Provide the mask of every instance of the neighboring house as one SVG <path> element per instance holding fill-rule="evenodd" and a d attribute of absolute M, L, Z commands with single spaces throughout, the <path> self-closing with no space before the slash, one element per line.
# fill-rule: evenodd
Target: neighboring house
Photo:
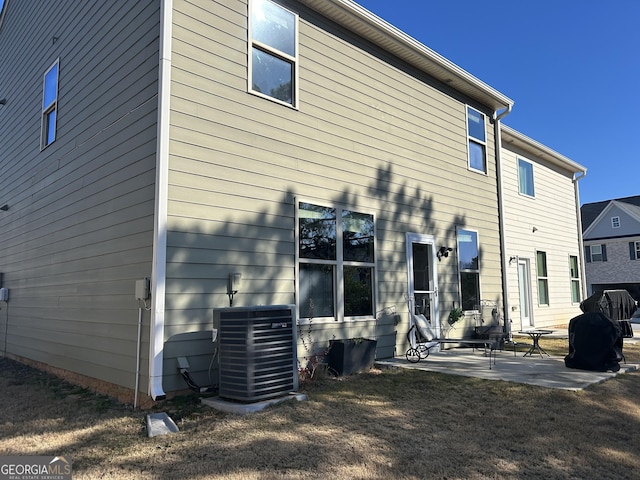
<path fill-rule="evenodd" d="M 605 201 L 585 204 L 581 208 L 587 285 L 589 294 L 608 289 L 626 289 L 636 300 L 640 300 L 640 196 L 634 196 Z"/>
<path fill-rule="evenodd" d="M 578 182 L 586 173 L 586 168 L 541 144 L 510 128 L 502 125 L 502 196 L 504 204 L 505 228 L 505 256 L 508 260 L 507 274 L 508 280 L 508 300 L 513 332 L 524 328 L 566 325 L 571 318 L 582 313 L 578 305 L 584 298 L 584 285 L 580 243 Z"/>
<path fill-rule="evenodd" d="M 211 342 L 212 308 L 229 306 L 229 279 L 236 276 L 233 306 L 296 304 L 300 322 L 320 349 L 332 338 L 369 337 L 378 339 L 378 359 L 405 353 L 408 316 L 404 297 L 414 297 L 418 308 L 438 326 L 456 305 L 468 312 L 460 334 L 472 332 L 479 304 L 486 299 L 503 308 L 506 260 L 501 251 L 498 169 L 500 118 L 511 111 L 513 101 L 350 0 L 259 0 L 126 2 L 6 2 L 0 24 L 0 124 L 0 207 L 0 273 L 10 301 L 0 304 L 0 337 L 3 355 L 36 364 L 122 398 L 131 398 L 135 388 L 155 399 L 186 387 L 179 373 L 178 357 L 187 357 L 194 380 L 206 385 L 217 347 Z M 144 292 L 145 278 L 150 279 L 150 299 Z"/>

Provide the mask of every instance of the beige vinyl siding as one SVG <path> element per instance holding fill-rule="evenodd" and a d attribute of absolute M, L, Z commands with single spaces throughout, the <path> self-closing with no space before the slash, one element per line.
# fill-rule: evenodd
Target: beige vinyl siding
<path fill-rule="evenodd" d="M 566 324 L 572 318 L 581 313 L 579 306 L 571 302 L 571 282 L 569 260 L 570 255 L 580 258 L 577 228 L 576 207 L 572 173 L 526 152 L 511 148 L 507 145 L 502 151 L 504 179 L 506 257 L 517 256 L 530 259 L 532 298 L 532 324 L 537 327 L 544 327 Z M 512 263 L 507 269 L 513 330 L 520 330 L 520 317 L 518 289 L 518 272 L 516 263 Z M 518 179 L 518 157 L 533 163 L 535 194 L 534 198 L 519 194 Z M 549 305 L 539 305 L 539 299 L 536 264 L 536 251 L 546 251 L 548 277 Z M 537 231 L 533 232 L 535 226 Z"/>
<path fill-rule="evenodd" d="M 4 286 L 11 290 L 7 311 L 0 315 L 0 339 L 6 355 L 22 357 L 132 389 L 134 385 L 138 304 L 134 297 L 135 279 L 151 276 L 155 176 L 158 34 L 159 10 L 158 4 L 65 1 L 52 3 L 13 2 L 0 32 L 0 82 L 9 101 L 0 113 L 12 146 L 0 156 L 0 191 L 11 208 L 0 217 L 0 271 L 4 273 Z M 40 152 L 40 119 L 42 96 L 42 78 L 46 69 L 59 57 L 60 63 L 56 141 Z M 140 391 L 146 391 L 149 313 L 144 314 Z"/>
<path fill-rule="evenodd" d="M 175 324 L 188 325 L 195 331 L 211 329 L 211 308 L 228 306 L 226 283 L 229 272 L 242 272 L 242 285 L 233 305 L 295 303 L 295 201 L 301 199 L 374 213 L 376 219 L 377 293 L 376 310 L 393 307 L 403 320 L 397 328 L 389 317 L 379 319 L 377 332 L 372 321 L 340 325 L 315 323 L 313 331 L 328 338 L 356 334 L 371 336 L 385 329 L 385 355 L 393 354 L 395 345 L 404 342 L 407 314 L 403 296 L 407 284 L 405 232 L 433 233 L 438 243 L 454 245 L 457 225 L 479 230 L 481 243 L 483 296 L 493 299 L 501 295 L 493 127 L 487 122 L 488 175 L 481 175 L 467 171 L 465 100 L 424 75 L 391 58 L 293 1 L 284 4 L 299 14 L 300 93 L 298 111 L 247 93 L 247 3 L 241 0 L 200 4 L 175 1 L 169 196 L 169 257 L 167 288 L 167 325 L 170 332 Z M 439 264 L 443 305 L 458 299 L 456 260 L 450 257 Z M 185 256 L 193 263 L 177 265 Z"/>

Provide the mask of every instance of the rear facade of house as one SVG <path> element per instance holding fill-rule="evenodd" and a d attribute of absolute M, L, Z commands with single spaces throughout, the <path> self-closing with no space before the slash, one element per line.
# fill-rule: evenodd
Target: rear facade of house
<path fill-rule="evenodd" d="M 351 1 L 344 0 L 184 2 L 77 3 L 34 4 L 8 0 L 0 28 L 0 63 L 12 66 L 0 72 L 2 136 L 1 203 L 9 207 L 0 213 L 0 271 L 10 299 L 0 304 L 2 354 L 63 372 L 75 379 L 126 397 L 135 389 L 155 399 L 186 387 L 178 371 L 177 357 L 186 357 L 194 380 L 207 385 L 216 344 L 211 341 L 212 309 L 229 306 L 229 274 L 242 274 L 232 305 L 294 305 L 301 328 L 311 333 L 313 348 L 324 349 L 332 338 L 368 337 L 378 340 L 378 359 L 404 353 L 408 326 L 407 297 L 438 326 L 459 305 L 467 312 L 459 333 L 471 335 L 482 300 L 502 306 L 503 276 L 499 219 L 496 132 L 501 122 L 491 120 L 513 102 Z M 150 298 L 136 300 L 136 282 L 150 278 Z M 308 355 L 308 345 L 298 345 L 299 357 Z"/>
<path fill-rule="evenodd" d="M 508 297 L 509 320 L 513 331 L 531 328 L 541 328 L 567 325 L 570 319 L 582 313 L 579 307 L 584 297 L 584 267 L 579 226 L 579 206 L 578 181 L 586 174 L 586 168 L 515 130 L 502 125 L 502 152 L 503 178 L 501 194 L 505 207 L 505 255 L 507 259 Z"/>

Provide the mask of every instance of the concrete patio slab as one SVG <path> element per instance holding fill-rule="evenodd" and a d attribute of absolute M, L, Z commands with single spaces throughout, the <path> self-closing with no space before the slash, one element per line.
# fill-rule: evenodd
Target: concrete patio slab
<path fill-rule="evenodd" d="M 474 350 L 470 348 L 456 348 L 432 353 L 426 358 L 417 363 L 410 363 L 403 357 L 376 361 L 377 366 L 391 368 L 408 368 L 454 375 L 458 375 L 493 380 L 498 380 L 528 384 L 551 388 L 570 390 L 580 390 L 594 384 L 602 382 L 623 373 L 627 373 L 638 369 L 638 365 L 621 363 L 619 372 L 597 372 L 567 368 L 564 363 L 564 357 L 548 357 L 532 356 L 523 357 L 521 351 L 515 356 L 508 350 L 497 352 L 496 363 L 489 368 L 488 359 L 481 350 Z"/>

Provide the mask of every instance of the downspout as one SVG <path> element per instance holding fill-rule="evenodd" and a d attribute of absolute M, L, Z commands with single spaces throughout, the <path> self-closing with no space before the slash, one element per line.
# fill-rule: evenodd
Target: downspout
<path fill-rule="evenodd" d="M 579 248 L 580 270 L 580 275 L 582 287 L 582 299 L 586 299 L 587 295 L 586 274 L 585 269 L 584 246 L 583 240 L 582 225 L 581 213 L 578 182 L 586 176 L 586 169 L 581 171 L 579 176 L 573 178 L 575 202 L 576 210 L 577 228 Z"/>
<path fill-rule="evenodd" d="M 509 104 L 500 114 L 496 110 L 493 117 L 494 123 L 494 133 L 496 156 L 496 169 L 498 189 L 498 211 L 500 243 L 503 298 L 504 322 L 505 322 L 504 331 L 508 338 L 511 339 L 511 325 L 510 310 L 508 294 L 507 258 L 505 236 L 504 207 L 504 196 L 502 175 L 501 134 L 500 121 L 512 111 L 513 104 Z"/>
<path fill-rule="evenodd" d="M 171 64 L 172 15 L 173 8 L 171 0 L 162 0 L 160 8 L 159 62 L 156 172 L 153 257 L 151 291 L 151 317 L 149 345 L 149 394 L 153 400 L 159 400 L 166 397 L 162 383 L 163 375 L 163 364 L 166 266 L 167 232 L 168 179 L 169 157 L 169 135 Z"/>

